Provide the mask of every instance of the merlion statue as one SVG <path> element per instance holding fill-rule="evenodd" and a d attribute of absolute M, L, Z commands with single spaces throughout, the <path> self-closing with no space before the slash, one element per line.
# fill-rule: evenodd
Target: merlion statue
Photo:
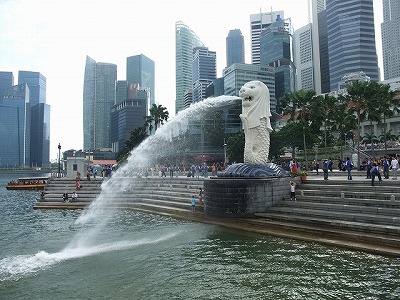
<path fill-rule="evenodd" d="M 242 113 L 240 116 L 245 135 L 244 163 L 251 164 L 258 164 L 267 165 L 270 143 L 270 133 L 273 130 L 271 126 L 270 119 L 271 115 L 270 108 L 270 97 L 268 87 L 263 82 L 257 81 L 249 81 L 239 90 L 239 96 L 242 100 Z"/>

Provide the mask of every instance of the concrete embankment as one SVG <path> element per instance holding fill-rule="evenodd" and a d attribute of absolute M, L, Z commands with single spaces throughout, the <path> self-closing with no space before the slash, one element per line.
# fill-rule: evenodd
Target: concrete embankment
<path fill-rule="evenodd" d="M 330 173 L 329 181 L 322 180 L 322 175 L 310 174 L 306 183 L 297 186 L 297 201 L 293 202 L 287 199 L 267 211 L 258 213 L 252 218 L 209 218 L 203 215 L 203 207 L 199 206 L 195 212 L 191 212 L 190 198 L 198 193 L 199 188 L 203 186 L 203 178 L 165 178 L 153 177 L 132 180 L 132 191 L 125 191 L 115 192 L 113 206 L 118 208 L 158 214 L 199 222 L 207 223 L 250 232 L 319 243 L 332 246 L 341 247 L 389 256 L 400 257 L 400 187 L 397 181 L 389 179 L 384 180 L 371 187 L 371 179 L 366 180 L 364 173 L 354 173 L 352 181 L 348 181 L 346 175 L 341 172 Z M 78 192 L 79 197 L 76 203 L 62 203 L 62 193 L 67 190 L 71 193 L 75 188 L 75 180 L 55 179 L 50 182 L 43 201 L 36 202 L 35 209 L 81 209 L 87 206 L 100 192 L 101 181 L 82 181 L 83 189 Z"/>

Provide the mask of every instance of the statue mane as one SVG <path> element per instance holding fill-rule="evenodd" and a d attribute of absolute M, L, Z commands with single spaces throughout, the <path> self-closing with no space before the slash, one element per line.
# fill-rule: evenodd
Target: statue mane
<path fill-rule="evenodd" d="M 267 118 L 268 122 L 268 129 L 272 130 L 269 120 L 271 116 L 270 107 L 270 96 L 268 88 L 263 82 L 259 81 L 250 81 L 245 84 L 241 90 L 239 95 L 242 99 L 242 115 L 248 120 L 248 124 L 249 128 L 254 128 L 260 125 L 262 118 Z"/>

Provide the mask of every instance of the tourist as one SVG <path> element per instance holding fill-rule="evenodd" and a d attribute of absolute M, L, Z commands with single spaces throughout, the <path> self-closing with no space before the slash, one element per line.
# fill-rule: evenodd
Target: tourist
<path fill-rule="evenodd" d="M 367 176 L 366 174 L 366 179 L 370 179 L 371 177 L 371 171 L 373 167 L 372 163 L 370 158 L 369 157 L 366 164 Z"/>
<path fill-rule="evenodd" d="M 71 200 L 72 198 L 71 202 L 77 202 L 78 196 L 76 192 L 74 191 L 71 196 Z"/>
<path fill-rule="evenodd" d="M 314 160 L 314 168 L 316 171 L 316 175 L 319 175 L 319 161 L 318 160 Z"/>
<path fill-rule="evenodd" d="M 389 179 L 389 169 L 390 165 L 389 158 L 385 157 L 384 159 L 383 166 L 383 174 L 385 179 Z"/>
<path fill-rule="evenodd" d="M 62 198 L 63 198 L 63 202 L 67 202 L 68 200 L 68 193 L 66 192 L 64 192 Z"/>
<path fill-rule="evenodd" d="M 328 160 L 328 168 L 330 172 L 333 172 L 333 165 L 334 163 L 331 157 L 329 157 Z"/>
<path fill-rule="evenodd" d="M 293 201 L 297 201 L 296 195 L 295 194 L 295 190 L 296 184 L 295 182 L 291 180 L 289 183 L 290 184 L 291 200 Z"/>
<path fill-rule="evenodd" d="M 292 171 L 292 173 L 297 173 L 298 169 L 297 161 L 295 160 L 293 160 L 293 164 L 291 169 Z"/>
<path fill-rule="evenodd" d="M 204 193 L 201 187 L 199 189 L 199 205 L 202 206 L 203 204 L 203 197 Z"/>
<path fill-rule="evenodd" d="M 82 187 L 80 183 L 80 181 L 76 181 L 76 190 L 80 190 Z"/>
<path fill-rule="evenodd" d="M 371 171 L 371 185 L 374 186 L 375 175 L 376 176 L 378 176 L 379 181 L 382 181 L 382 178 L 381 177 L 379 165 L 377 163 L 373 163 L 373 165 Z"/>
<path fill-rule="evenodd" d="M 294 173 L 293 172 L 294 161 L 292 158 L 289 163 L 290 172 Z"/>
<path fill-rule="evenodd" d="M 352 180 L 352 176 L 351 171 L 354 165 L 353 164 L 349 157 L 347 157 L 344 162 L 344 165 L 348 173 L 348 180 Z"/>
<path fill-rule="evenodd" d="M 196 200 L 194 195 L 193 194 L 191 201 L 192 208 L 192 212 L 196 211 L 195 210 Z"/>
<path fill-rule="evenodd" d="M 328 160 L 325 158 L 322 163 L 322 168 L 324 176 L 324 180 L 328 180 L 328 171 L 329 166 L 328 166 L 329 164 Z"/>
<path fill-rule="evenodd" d="M 399 163 L 396 157 L 393 157 L 391 161 L 391 167 L 393 176 L 392 178 L 393 180 L 397 180 L 397 171 L 399 164 Z"/>
<path fill-rule="evenodd" d="M 76 180 L 80 180 L 81 173 L 78 171 L 77 170 L 76 176 Z"/>
<path fill-rule="evenodd" d="M 93 170 L 93 177 L 95 181 L 96 179 L 97 173 L 97 169 L 96 166 Z"/>

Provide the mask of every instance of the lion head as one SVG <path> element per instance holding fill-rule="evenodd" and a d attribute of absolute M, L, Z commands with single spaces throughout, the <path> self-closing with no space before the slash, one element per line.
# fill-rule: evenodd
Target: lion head
<path fill-rule="evenodd" d="M 243 85 L 239 92 L 239 96 L 242 100 L 242 115 L 246 116 L 249 123 L 249 127 L 252 128 L 259 126 L 261 118 L 267 118 L 268 122 L 271 115 L 270 110 L 270 96 L 268 88 L 263 82 L 259 81 L 250 81 Z"/>

